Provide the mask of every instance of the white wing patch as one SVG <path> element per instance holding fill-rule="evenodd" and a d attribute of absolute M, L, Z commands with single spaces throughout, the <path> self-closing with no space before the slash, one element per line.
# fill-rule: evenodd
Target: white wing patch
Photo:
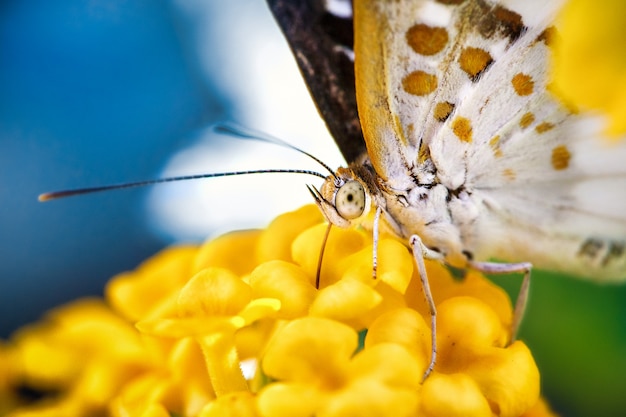
<path fill-rule="evenodd" d="M 478 258 L 494 257 L 509 261 L 532 261 L 536 266 L 560 270 L 601 280 L 626 280 L 626 141 L 610 143 L 601 136 L 602 124 L 600 118 L 574 113 L 549 92 L 549 47 L 557 31 L 551 26 L 561 2 L 543 2 L 527 8 L 524 2 L 508 2 L 507 7 L 484 0 L 446 1 L 406 0 L 386 3 L 379 12 L 389 26 L 382 41 L 387 106 L 396 124 L 392 123 L 401 144 L 392 156 L 384 155 L 389 160 L 403 160 L 412 177 L 419 179 L 425 161 L 432 160 L 436 169 L 436 181 L 455 193 L 465 191 L 480 209 L 477 218 L 457 223 L 464 246 Z M 406 186 L 406 176 L 386 180 L 392 188 Z"/>

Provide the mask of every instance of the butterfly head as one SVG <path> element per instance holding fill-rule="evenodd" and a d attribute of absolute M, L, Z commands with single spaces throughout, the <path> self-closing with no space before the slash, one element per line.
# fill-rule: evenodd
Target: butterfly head
<path fill-rule="evenodd" d="M 319 191 L 311 186 L 309 188 L 318 206 L 330 223 L 340 227 L 348 227 L 354 221 L 358 221 L 363 217 L 369 214 L 372 203 L 372 189 L 368 182 L 355 173 L 352 169 L 340 168 L 334 176 L 328 176 Z"/>

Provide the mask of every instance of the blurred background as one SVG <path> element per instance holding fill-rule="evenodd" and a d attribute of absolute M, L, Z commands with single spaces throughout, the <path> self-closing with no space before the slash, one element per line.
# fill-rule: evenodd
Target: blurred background
<path fill-rule="evenodd" d="M 201 242 L 205 237 L 236 228 L 261 227 L 277 214 L 311 201 L 304 183 L 320 184 L 317 179 L 291 175 L 267 175 L 197 181 L 126 190 L 40 203 L 35 197 L 45 191 L 150 179 L 165 176 L 262 168 L 307 168 L 321 170 L 315 163 L 280 147 L 217 135 L 210 130 L 212 123 L 230 121 L 283 138 L 315 154 L 331 166 L 341 165 L 342 159 L 315 110 L 288 49 L 263 0 L 132 0 L 4 0 L 0 7 L 0 338 L 8 338 L 16 328 L 39 318 L 47 309 L 84 295 L 100 295 L 107 280 L 115 274 L 132 268 L 165 246 L 175 242 Z M 626 416 L 626 287 L 605 287 L 539 272 L 534 277 L 528 315 L 522 329 L 522 338 L 529 344 L 542 371 L 543 389 L 552 405 L 565 416 Z M 519 286 L 519 277 L 497 280 L 514 294 Z"/>

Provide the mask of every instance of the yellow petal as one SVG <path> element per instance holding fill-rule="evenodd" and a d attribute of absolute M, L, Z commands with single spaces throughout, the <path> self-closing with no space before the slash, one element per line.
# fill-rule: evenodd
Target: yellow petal
<path fill-rule="evenodd" d="M 199 415 L 199 417 L 254 417 L 258 415 L 256 411 L 256 402 L 254 397 L 249 392 L 234 392 L 220 397 L 210 403 L 203 409 Z"/>
<path fill-rule="evenodd" d="M 215 394 L 212 389 L 212 384 L 206 366 L 198 366 L 206 360 L 198 342 L 191 338 L 185 338 L 177 342 L 172 348 L 167 361 L 167 368 L 169 374 L 163 372 L 163 379 L 171 383 L 171 389 L 163 393 L 161 401 L 174 413 L 185 415 L 197 415 L 207 403 L 215 398 Z"/>
<path fill-rule="evenodd" d="M 499 416 L 506 417 L 518 416 L 531 408 L 539 400 L 539 372 L 530 352 L 523 342 L 517 341 L 506 348 L 492 348 L 484 355 L 474 357 L 465 372 L 474 379 L 487 399 L 497 412 Z"/>
<path fill-rule="evenodd" d="M 491 282 L 480 273 L 475 271 L 467 271 L 463 279 L 455 279 L 441 262 L 427 260 L 425 264 L 431 289 L 436 305 L 450 298 L 458 296 L 470 296 L 481 300 L 495 311 L 504 325 L 508 327 L 512 321 L 512 305 L 508 294 L 501 288 Z M 418 274 L 415 272 L 408 291 L 407 304 L 425 316 L 429 314 Z"/>
<path fill-rule="evenodd" d="M 413 355 L 403 345 L 392 343 L 380 343 L 360 351 L 353 359 L 350 364 L 348 371 L 352 380 L 368 378 L 374 379 L 389 386 L 394 387 L 406 388 L 415 391 L 419 388 L 423 374 L 426 368 L 426 360 L 418 361 L 417 357 Z"/>
<path fill-rule="evenodd" d="M 508 330 L 503 327 L 496 313 L 483 302 L 471 297 L 454 297 L 445 301 L 438 306 L 437 338 L 438 344 L 438 361 L 436 369 L 442 372 L 457 372 L 466 368 L 474 359 L 473 354 L 476 347 L 486 348 L 491 347 L 503 347 L 508 339 Z"/>
<path fill-rule="evenodd" d="M 171 415 L 167 409 L 161 405 L 159 404 L 151 404 L 146 407 L 146 408 L 143 413 L 140 414 L 141 417 L 170 417 Z"/>
<path fill-rule="evenodd" d="M 24 382 L 22 377 L 23 373 L 19 359 L 19 351 L 13 346 L 0 341 L 0 375 L 3 377 L 0 377 L 0 415 L 8 415 L 10 410 L 16 409 L 20 401 L 18 394 L 15 390 L 15 387 Z"/>
<path fill-rule="evenodd" d="M 325 397 L 314 385 L 303 382 L 298 384 L 290 383 L 289 384 L 277 382 L 267 386 L 258 394 L 257 403 L 257 407 L 260 415 L 264 417 L 310 417 L 316 415 L 316 411 L 324 401 Z"/>
<path fill-rule="evenodd" d="M 226 395 L 232 392 L 243 391 L 247 391 L 248 387 L 240 367 L 240 360 L 235 345 L 235 339 L 234 332 L 220 332 L 198 338 L 205 360 L 206 365 L 212 384 L 213 390 L 217 396 Z"/>
<path fill-rule="evenodd" d="M 365 345 L 366 349 L 381 343 L 396 343 L 403 346 L 423 360 L 425 372 L 426 361 L 429 357 L 431 352 L 431 330 L 419 313 L 412 309 L 406 308 L 402 308 L 387 312 L 378 317 L 370 326 L 365 340 Z"/>
<path fill-rule="evenodd" d="M 356 331 L 341 323 L 324 318 L 308 317 L 291 321 L 279 330 L 270 341 L 262 363 L 262 367 L 266 375 L 279 380 L 296 381 L 315 385 L 315 381 L 322 385 L 335 386 L 344 380 L 344 372 L 350 358 L 357 348 L 358 338 Z"/>
<path fill-rule="evenodd" d="M 289 213 L 282 214 L 272 221 L 268 227 L 260 235 L 256 250 L 256 255 L 260 263 L 272 260 L 282 260 L 292 262 L 292 244 L 295 238 L 303 231 L 319 223 L 323 223 L 324 219 L 316 205 L 311 204 Z"/>
<path fill-rule="evenodd" d="M 185 317 L 200 316 L 234 316 L 249 303 L 252 297 L 252 289 L 238 277 L 227 269 L 217 268 L 207 268 L 197 273 L 181 290 L 178 297 L 178 309 L 179 315 Z"/>
<path fill-rule="evenodd" d="M 435 372 L 429 376 L 423 384 L 421 409 L 422 413 L 425 417 L 492 417 L 492 412 L 487 401 L 481 392 L 477 384 L 468 376 L 464 374 L 454 374 L 446 375 Z"/>
<path fill-rule="evenodd" d="M 83 358 L 108 358 L 115 363 L 125 363 L 134 362 L 145 366 L 149 362 L 145 357 L 139 335 L 129 323 L 117 316 L 99 300 L 83 299 L 52 310 L 41 324 L 24 328 L 14 338 L 20 352 L 20 359 L 23 370 L 33 382 L 45 384 L 64 384 L 79 376 L 85 366 L 84 360 L 76 360 L 76 352 L 80 352 Z M 116 339 L 115 345 L 109 342 Z"/>
<path fill-rule="evenodd" d="M 202 245 L 193 264 L 193 272 L 198 272 L 206 268 L 213 267 L 228 269 L 233 273 L 239 275 L 243 275 L 251 272 L 257 264 L 255 252 L 261 232 L 257 230 L 247 230 L 234 232 L 221 236 L 213 240 L 209 240 Z"/>
<path fill-rule="evenodd" d="M 245 325 L 245 320 L 239 316 L 225 317 L 205 317 L 200 316 L 194 317 L 175 319 L 162 318 L 142 320 L 136 324 L 136 328 L 143 333 L 154 336 L 170 338 L 179 338 L 200 336 L 226 332 L 233 332 Z"/>
<path fill-rule="evenodd" d="M 419 401 L 417 390 L 390 387 L 377 379 L 363 379 L 355 382 L 345 389 L 328 398 L 324 405 L 315 416 L 322 417 L 346 417 L 350 416 L 359 417 L 378 417 L 385 416 L 394 417 L 415 416 Z"/>
<path fill-rule="evenodd" d="M 252 273 L 249 278 L 250 285 L 252 288 L 254 297 L 274 298 L 280 300 L 281 307 L 279 317 L 289 319 L 303 316 L 307 314 L 309 307 L 313 300 L 317 292 L 314 286 L 314 277 L 308 275 L 301 269 L 293 264 L 282 261 L 271 261 L 259 265 Z"/>
<path fill-rule="evenodd" d="M 166 392 L 171 384 L 164 375 L 148 373 L 136 378 L 123 386 L 120 393 L 111 402 L 108 408 L 111 415 L 115 417 L 122 417 L 140 415 L 154 407 L 159 408 L 164 407 L 163 400 L 164 393 Z"/>
<path fill-rule="evenodd" d="M 321 273 L 320 288 L 324 287 L 338 281 L 350 265 L 340 262 L 346 257 L 362 249 L 366 244 L 367 234 L 353 229 L 341 229 L 334 226 L 331 231 L 325 247 Z M 297 236 L 293 242 L 292 249 L 292 256 L 295 263 L 301 266 L 304 271 L 311 276 L 316 276 L 317 270 L 323 238 L 326 232 L 327 225 L 323 224 L 319 224 L 308 229 Z"/>
<path fill-rule="evenodd" d="M 344 322 L 352 326 L 356 329 L 361 329 L 365 327 L 369 324 L 362 321 L 364 314 L 370 311 L 382 302 L 382 297 L 374 289 L 358 280 L 344 279 L 321 290 L 311 306 L 310 311 L 311 316 L 325 317 Z"/>
<path fill-rule="evenodd" d="M 251 301 L 238 315 L 239 318 L 243 319 L 244 325 L 248 325 L 258 320 L 272 316 L 273 317 L 277 311 L 279 311 L 281 307 L 281 303 L 279 300 L 272 298 L 260 298 Z"/>
<path fill-rule="evenodd" d="M 204 381 L 209 382 L 207 371 L 205 367 L 197 365 L 203 361 L 203 354 L 197 342 L 193 338 L 189 337 L 180 340 L 174 345 L 167 360 L 167 366 L 171 373 L 174 380 L 182 382 L 192 380 Z"/>
<path fill-rule="evenodd" d="M 393 239 L 382 239 L 379 241 L 377 254 L 378 260 L 377 277 L 377 281 L 384 282 L 392 288 L 400 293 L 405 293 L 411 279 L 413 272 L 413 265 L 414 261 L 412 256 L 405 246 L 397 240 Z M 346 265 L 346 270 L 341 279 L 359 279 L 365 282 L 371 282 L 373 274 L 373 247 L 369 245 L 357 253 L 343 259 L 339 262 Z"/>
<path fill-rule="evenodd" d="M 110 400 L 117 394 L 121 386 L 138 374 L 146 370 L 145 369 L 127 364 L 108 360 L 90 359 L 84 366 L 80 379 L 76 381 L 75 389 L 71 392 L 71 396 L 75 397 L 78 401 L 105 408 Z"/>
<path fill-rule="evenodd" d="M 259 357 L 267 342 L 275 326 L 275 320 L 269 318 L 256 321 L 256 322 L 239 329 L 236 333 L 236 344 L 239 354 L 242 359 L 255 358 Z"/>
<path fill-rule="evenodd" d="M 80 373 L 81 365 L 75 358 L 75 354 L 63 344 L 59 345 L 50 341 L 48 332 L 54 330 L 40 324 L 36 326 L 32 325 L 22 329 L 14 336 L 18 352 L 16 356 L 19 360 L 22 378 L 27 379 L 30 385 L 37 387 L 63 387 L 70 384 Z"/>
<path fill-rule="evenodd" d="M 157 305 L 165 298 L 181 288 L 192 276 L 192 263 L 198 251 L 198 247 L 186 246 L 179 246 L 166 249 L 144 262 L 134 271 L 120 274 L 110 280 L 105 289 L 106 299 L 113 308 L 131 321 L 136 321 L 148 314 Z"/>

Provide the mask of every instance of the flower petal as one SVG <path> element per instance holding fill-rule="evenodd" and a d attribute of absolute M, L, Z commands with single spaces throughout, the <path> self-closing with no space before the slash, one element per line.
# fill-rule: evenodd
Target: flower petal
<path fill-rule="evenodd" d="M 200 247 L 198 254 L 193 265 L 193 272 L 198 272 L 206 268 L 213 267 L 217 267 L 227 269 L 233 273 L 239 275 L 243 275 L 252 271 L 257 264 L 257 260 L 255 254 L 255 250 L 262 231 L 254 230 L 247 230 L 228 233 L 213 240 L 209 240 Z"/>
<path fill-rule="evenodd" d="M 377 273 L 377 277 L 376 281 L 385 283 L 398 292 L 404 294 L 410 282 L 413 272 L 413 265 L 414 261 L 412 256 L 405 246 L 396 239 L 381 239 L 378 244 L 378 250 L 377 254 L 378 260 Z M 373 282 L 372 278 L 373 268 L 373 245 L 368 245 L 360 251 L 352 255 L 341 260 L 341 263 L 347 267 L 341 279 L 352 279 L 361 280 L 365 282 Z"/>
<path fill-rule="evenodd" d="M 269 385 L 262 390 L 258 395 L 257 402 L 257 407 L 260 415 L 264 417 L 308 417 L 316 415 L 319 408 L 326 396 L 313 385 L 305 382 L 301 383 L 289 383 L 289 384 L 277 382 Z"/>
<path fill-rule="evenodd" d="M 446 375 L 434 372 L 423 384 L 421 410 L 425 417 L 492 417 L 492 412 L 487 401 L 481 392 L 477 384 L 468 376 L 464 374 L 452 374 Z"/>
<path fill-rule="evenodd" d="M 504 347 L 508 337 L 508 329 L 504 328 L 496 313 L 483 302 L 472 297 L 454 297 L 445 301 L 438 306 L 438 327 L 437 335 L 439 359 L 436 369 L 448 373 L 461 371 L 471 364 L 474 359 L 474 349 L 478 348 L 499 347 Z"/>
<path fill-rule="evenodd" d="M 310 308 L 310 315 L 329 318 L 349 324 L 353 327 L 358 330 L 365 328 L 369 323 L 363 321 L 364 315 L 381 303 L 382 299 L 381 295 L 372 288 L 358 280 L 348 279 L 344 279 L 321 290 L 316 298 Z"/>
<path fill-rule="evenodd" d="M 419 399 L 417 391 L 405 388 L 391 387 L 375 379 L 361 379 L 350 385 L 349 389 L 343 390 L 328 398 L 324 405 L 316 415 L 320 417 L 380 417 L 385 416 L 394 417 L 415 416 L 418 407 Z"/>
<path fill-rule="evenodd" d="M 227 269 L 213 267 L 202 270 L 189 280 L 180 292 L 178 298 L 178 313 L 181 317 L 224 316 L 234 316 L 249 303 L 252 298 L 252 289 L 238 277 Z"/>
<path fill-rule="evenodd" d="M 252 394 L 245 392 L 234 392 L 220 397 L 206 406 L 199 415 L 199 417 L 255 417 L 257 416 L 255 399 Z"/>
<path fill-rule="evenodd" d="M 254 297 L 258 298 L 262 297 L 280 299 L 280 318 L 290 319 L 306 315 L 311 304 L 317 292 L 313 285 L 314 277 L 308 275 L 300 268 L 290 263 L 282 261 L 271 261 L 259 265 L 252 273 L 249 278 L 250 285 L 252 288 Z"/>
<path fill-rule="evenodd" d="M 342 229 L 336 228 L 332 228 L 325 247 L 321 273 L 320 287 L 322 288 L 340 280 L 345 270 L 350 265 L 340 262 L 346 257 L 362 249 L 366 244 L 368 237 L 362 232 L 351 229 Z M 311 276 L 316 276 L 323 237 L 326 233 L 327 225 L 323 224 L 319 224 L 308 229 L 297 236 L 293 242 L 292 249 L 292 256 L 295 263 L 299 265 Z M 319 250 L 315 250 L 311 248 L 319 248 Z"/>
<path fill-rule="evenodd" d="M 325 318 L 307 317 L 289 322 L 276 333 L 269 343 L 262 364 L 262 368 L 266 375 L 279 380 L 294 381 L 316 385 L 315 380 L 324 385 L 335 386 L 343 381 L 345 369 L 350 358 L 357 348 L 358 338 L 356 331 L 341 323 Z"/>
<path fill-rule="evenodd" d="M 500 348 L 489 349 L 488 354 L 474 357 L 465 372 L 475 380 L 497 415 L 504 417 L 511 417 L 518 416 L 531 408 L 539 400 L 539 372 L 528 348 L 522 342 L 518 341 L 504 349 Z"/>
<path fill-rule="evenodd" d="M 371 378 L 392 387 L 406 388 L 412 390 L 418 390 L 426 365 L 425 361 L 420 361 L 403 346 L 399 344 L 389 343 L 380 343 L 360 351 L 353 359 L 350 364 L 348 371 L 352 380 L 367 378 Z"/>
<path fill-rule="evenodd" d="M 292 253 L 292 245 L 295 238 L 305 230 L 313 226 L 324 222 L 324 218 L 315 204 L 309 204 L 304 206 L 297 210 L 283 214 L 274 219 L 267 228 L 262 233 L 259 239 L 256 249 L 256 253 L 259 263 L 274 260 L 281 260 L 293 262 Z"/>
<path fill-rule="evenodd" d="M 192 275 L 192 263 L 198 251 L 198 247 L 184 246 L 179 246 L 166 249 L 143 263 L 134 271 L 120 274 L 110 280 L 105 289 L 106 299 L 111 306 L 131 321 L 137 321 L 147 315 L 163 300 L 171 294 L 180 289 L 189 279 Z"/>
<path fill-rule="evenodd" d="M 396 343 L 402 345 L 417 357 L 422 358 L 423 366 L 422 375 L 426 368 L 427 361 L 430 356 L 431 350 L 431 332 L 423 317 L 413 309 L 405 308 L 390 311 L 378 317 L 370 326 L 365 341 L 365 345 L 366 349 L 381 343 Z"/>

